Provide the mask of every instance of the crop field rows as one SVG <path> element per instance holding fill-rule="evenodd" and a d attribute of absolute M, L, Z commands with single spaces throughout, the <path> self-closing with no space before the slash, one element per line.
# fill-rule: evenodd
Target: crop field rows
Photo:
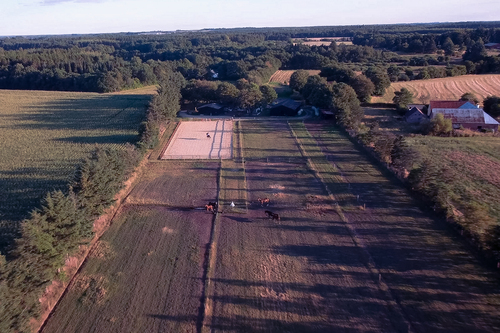
<path fill-rule="evenodd" d="M 0 135 L 2 146 L 0 153 L 0 250 L 12 242 L 12 238 L 17 235 L 18 228 L 17 223 L 28 215 L 31 210 L 38 206 L 41 198 L 48 190 L 64 189 L 74 173 L 76 165 L 96 147 L 121 146 L 128 142 L 134 143 L 137 139 L 139 125 L 144 116 L 149 95 L 107 94 L 34 91 L 14 91 L 0 90 L 0 115 L 2 119 Z"/>
<path fill-rule="evenodd" d="M 486 75 L 466 75 L 455 77 L 440 78 L 425 80 L 420 80 L 405 82 L 395 82 L 391 84 L 384 96 L 371 98 L 373 103 L 391 103 L 394 96 L 394 92 L 399 90 L 404 87 L 413 93 L 413 102 L 427 104 L 432 100 L 458 100 L 465 92 L 473 92 L 481 101 L 488 96 L 495 95 L 500 95 L 500 74 L 488 74 Z"/>
<path fill-rule="evenodd" d="M 445 225 L 426 216 L 402 188 L 384 175 L 337 129 L 318 124 L 289 123 L 276 121 L 240 121 L 234 126 L 238 134 L 236 159 L 218 162 L 166 160 L 149 164 L 108 231 L 47 323 L 44 332 L 358 332 L 447 332 L 498 331 L 500 323 L 500 293 L 495 273 L 484 268 L 465 245 L 451 233 Z M 217 198 L 220 189 L 221 214 L 217 217 L 203 210 L 204 204 Z M 267 218 L 266 209 L 279 215 L 279 220 Z M 270 204 L 259 204 L 257 198 L 270 198 Z M 213 221 L 217 223 L 214 235 L 210 235 Z M 230 201 L 237 204 L 233 210 L 229 206 Z"/>
<path fill-rule="evenodd" d="M 296 71 L 294 70 L 277 70 L 271 77 L 269 81 L 270 82 L 277 82 L 283 84 L 289 84 L 291 75 Z M 306 70 L 308 71 L 310 75 L 318 75 L 320 72 L 320 70 Z"/>

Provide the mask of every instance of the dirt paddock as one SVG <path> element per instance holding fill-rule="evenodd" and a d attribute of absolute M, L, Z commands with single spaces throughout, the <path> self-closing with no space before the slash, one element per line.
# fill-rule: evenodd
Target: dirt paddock
<path fill-rule="evenodd" d="M 161 158 L 164 159 L 228 159 L 232 158 L 232 139 L 233 125 L 232 121 L 224 120 L 216 121 L 203 121 L 181 122 L 169 145 Z M 211 136 L 207 137 L 207 132 Z"/>

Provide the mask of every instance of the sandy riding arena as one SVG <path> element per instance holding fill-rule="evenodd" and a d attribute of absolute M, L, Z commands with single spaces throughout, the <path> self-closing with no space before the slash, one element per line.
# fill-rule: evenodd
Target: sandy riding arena
<path fill-rule="evenodd" d="M 162 159 L 228 159 L 232 158 L 232 139 L 233 125 L 232 121 L 219 120 L 221 121 L 203 121 L 181 122 L 168 147 L 162 157 Z M 208 132 L 210 137 L 206 136 Z"/>

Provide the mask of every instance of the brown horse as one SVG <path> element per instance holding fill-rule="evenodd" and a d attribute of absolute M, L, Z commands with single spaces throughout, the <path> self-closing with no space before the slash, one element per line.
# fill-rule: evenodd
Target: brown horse
<path fill-rule="evenodd" d="M 266 210 L 265 213 L 266 214 L 268 218 L 272 218 L 272 220 L 275 220 L 280 221 L 280 217 L 279 214 L 271 212 L 271 211 Z"/>
<path fill-rule="evenodd" d="M 270 199 L 269 198 L 265 198 L 263 199 L 259 198 L 257 199 L 261 205 L 262 206 L 267 205 L 265 206 L 269 206 L 270 202 Z"/>
<path fill-rule="evenodd" d="M 206 210 L 212 212 L 214 212 L 214 206 L 212 205 L 205 205 Z"/>

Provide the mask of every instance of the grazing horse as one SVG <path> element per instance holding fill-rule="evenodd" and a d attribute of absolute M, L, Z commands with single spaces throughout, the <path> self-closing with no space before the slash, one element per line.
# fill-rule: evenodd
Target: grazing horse
<path fill-rule="evenodd" d="M 269 198 L 265 198 L 263 199 L 259 198 L 257 199 L 261 205 L 262 206 L 264 206 L 264 204 L 267 206 L 269 206 L 270 202 L 270 199 Z"/>
<path fill-rule="evenodd" d="M 214 206 L 212 205 L 205 205 L 206 210 L 212 212 L 214 212 Z"/>
<path fill-rule="evenodd" d="M 275 220 L 280 221 L 280 217 L 279 214 L 271 212 L 271 211 L 266 210 L 265 213 L 266 214 L 268 218 L 272 218 L 272 220 Z"/>

